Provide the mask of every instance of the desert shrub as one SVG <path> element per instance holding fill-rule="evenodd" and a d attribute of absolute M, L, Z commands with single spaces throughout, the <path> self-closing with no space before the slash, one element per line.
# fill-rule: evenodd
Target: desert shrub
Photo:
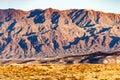
<path fill-rule="evenodd" d="M 120 80 L 120 78 L 116 78 L 115 80 Z"/>
<path fill-rule="evenodd" d="M 84 76 L 80 76 L 79 80 L 84 80 L 85 77 Z"/>

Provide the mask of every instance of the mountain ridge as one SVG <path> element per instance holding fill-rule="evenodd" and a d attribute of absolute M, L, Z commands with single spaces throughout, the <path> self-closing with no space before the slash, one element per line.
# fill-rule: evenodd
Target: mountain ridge
<path fill-rule="evenodd" d="M 20 9 L 12 8 L 8 8 L 6 9 L 0 9 L 0 10 L 4 10 L 2 11 L 7 10 L 17 10 L 15 11 L 19 10 L 18 11 L 28 12 L 36 10 L 53 10 L 60 11 L 64 11 L 77 10 L 84 10 L 91 11 L 104 13 L 106 13 L 110 14 L 108 13 L 112 14 L 116 14 L 117 15 L 118 14 L 119 16 L 120 13 L 110 12 L 103 11 L 99 10 L 89 9 L 85 9 L 81 8 L 83 9 L 75 8 L 65 9 L 61 9 L 51 8 L 47 8 L 45 9 L 39 8 L 28 10 Z"/>

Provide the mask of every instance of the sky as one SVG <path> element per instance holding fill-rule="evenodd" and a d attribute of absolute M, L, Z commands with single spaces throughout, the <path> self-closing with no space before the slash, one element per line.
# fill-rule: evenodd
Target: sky
<path fill-rule="evenodd" d="M 53 8 L 62 10 L 71 9 L 75 9 L 73 8 L 78 9 L 92 9 L 98 11 L 110 12 L 115 13 L 120 13 L 120 0 L 0 0 L 0 9 L 6 9 L 10 8 L 19 9 L 26 10 L 28 11 L 34 9 L 40 9 Z"/>

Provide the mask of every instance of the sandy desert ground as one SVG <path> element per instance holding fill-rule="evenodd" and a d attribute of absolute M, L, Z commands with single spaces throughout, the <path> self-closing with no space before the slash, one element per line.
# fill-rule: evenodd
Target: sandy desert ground
<path fill-rule="evenodd" d="M 43 64 L 45 65 L 41 64 L 42 65 L 38 64 L 34 65 L 29 64 L 31 65 L 26 64 L 28 65 L 23 64 L 19 65 L 15 64 L 17 65 L 13 64 L 15 65 L 1 65 L 0 68 L 0 80 L 120 80 L 120 64 L 74 64 L 68 65 L 58 64 L 60 65 L 56 64 Z"/>

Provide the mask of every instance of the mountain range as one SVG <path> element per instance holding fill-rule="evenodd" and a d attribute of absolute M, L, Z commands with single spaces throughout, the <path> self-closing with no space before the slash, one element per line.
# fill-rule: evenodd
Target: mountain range
<path fill-rule="evenodd" d="M 64 57 L 70 55 L 83 55 L 92 54 L 98 52 L 112 52 L 119 51 L 120 49 L 120 14 L 111 13 L 107 13 L 99 11 L 90 10 L 82 9 L 78 9 L 60 10 L 49 8 L 44 10 L 40 9 L 37 9 L 29 11 L 18 10 L 14 9 L 1 9 L 0 12 L 0 59 L 15 59 L 36 58 L 48 58 L 53 57 L 60 56 Z"/>

